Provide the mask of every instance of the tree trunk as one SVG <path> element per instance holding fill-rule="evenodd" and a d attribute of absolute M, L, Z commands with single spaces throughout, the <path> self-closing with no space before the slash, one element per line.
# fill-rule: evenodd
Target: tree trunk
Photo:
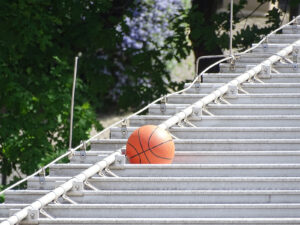
<path fill-rule="evenodd" d="M 7 175 L 4 170 L 5 170 L 7 162 L 7 159 L 4 157 L 2 157 L 2 161 L 1 165 L 2 163 L 2 166 L 1 177 L 2 175 L 1 179 L 1 183 L 2 185 L 6 185 L 7 183 Z"/>
<path fill-rule="evenodd" d="M 204 43 L 208 40 L 206 39 L 210 37 L 216 36 L 214 29 L 204 29 L 207 27 L 213 27 L 212 17 L 217 11 L 218 0 L 192 0 L 192 7 L 190 11 L 189 18 L 190 27 L 191 31 L 189 37 L 192 43 L 192 46 L 195 57 L 195 63 L 199 57 L 206 55 L 218 55 L 223 53 L 220 47 L 216 45 L 214 49 L 207 50 Z M 199 72 L 203 71 L 206 68 L 213 63 L 219 60 L 220 58 L 214 59 L 204 59 L 200 61 L 198 69 Z M 218 72 L 220 68 L 214 67 L 208 72 Z M 204 21 L 201 23 L 201 13 L 203 16 Z M 204 32 L 208 32 L 207 34 L 203 35 L 200 34 Z"/>
<path fill-rule="evenodd" d="M 289 20 L 292 20 L 294 16 L 295 17 L 299 15 L 299 4 L 295 4 L 297 5 L 290 5 L 290 10 L 289 11 L 290 15 L 289 18 L 290 16 Z"/>
<path fill-rule="evenodd" d="M 6 174 L 2 174 L 1 183 L 3 186 L 7 184 L 7 175 Z"/>

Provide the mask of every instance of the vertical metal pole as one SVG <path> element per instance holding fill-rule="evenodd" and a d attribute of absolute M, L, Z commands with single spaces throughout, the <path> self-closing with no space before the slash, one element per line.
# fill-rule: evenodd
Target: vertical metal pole
<path fill-rule="evenodd" d="M 230 56 L 232 56 L 232 30 L 233 16 L 233 0 L 231 0 L 230 13 L 230 42 L 229 46 L 230 50 Z"/>
<path fill-rule="evenodd" d="M 80 57 L 76 56 L 75 58 L 74 69 L 73 81 L 72 94 L 71 104 L 70 117 L 70 125 L 69 142 L 69 151 L 72 147 L 72 141 L 73 125 L 73 116 L 74 106 L 75 90 L 76 82 L 77 70 L 78 58 Z"/>

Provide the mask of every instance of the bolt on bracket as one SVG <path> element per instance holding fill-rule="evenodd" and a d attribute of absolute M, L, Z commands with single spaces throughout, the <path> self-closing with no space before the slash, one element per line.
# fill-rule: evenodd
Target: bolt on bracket
<path fill-rule="evenodd" d="M 117 155 L 116 154 L 115 159 L 114 163 L 110 166 L 117 169 L 123 169 L 125 167 L 126 159 L 125 155 Z"/>
<path fill-rule="evenodd" d="M 268 79 L 271 78 L 271 66 L 267 65 L 262 65 L 262 69 L 260 73 L 258 75 L 259 78 L 264 78 Z"/>
<path fill-rule="evenodd" d="M 202 118 L 203 113 L 202 115 L 203 112 L 202 107 L 193 106 L 192 111 L 192 118 L 197 118 L 195 119 L 201 120 Z"/>
<path fill-rule="evenodd" d="M 228 85 L 228 90 L 225 95 L 226 98 L 237 98 L 238 96 L 238 89 L 236 85 Z"/>
<path fill-rule="evenodd" d="M 43 185 L 44 183 L 45 185 L 45 173 L 46 175 L 45 171 L 44 166 L 39 174 L 39 183 Z"/>
<path fill-rule="evenodd" d="M 167 97 L 165 96 L 164 95 L 160 102 L 160 110 L 162 114 L 163 112 L 163 115 L 166 111 L 166 109 Z"/>
<path fill-rule="evenodd" d="M 127 123 L 128 122 L 124 119 L 121 124 L 121 133 L 123 138 L 127 138 L 128 134 Z"/>
<path fill-rule="evenodd" d="M 73 196 L 81 196 L 83 195 L 84 187 L 84 183 L 82 182 L 75 181 L 74 180 L 73 185 L 71 189 L 68 193 L 68 195 Z"/>
<path fill-rule="evenodd" d="M 297 63 L 300 62 L 300 47 L 299 45 L 295 45 L 294 47 L 293 45 L 292 57 L 293 61 L 292 59 L 293 63 Z"/>
<path fill-rule="evenodd" d="M 292 29 L 293 33 L 298 33 L 298 31 L 297 27 L 298 23 L 297 18 L 292 24 Z M 295 18 L 296 17 L 292 18 L 295 19 Z"/>
<path fill-rule="evenodd" d="M 27 224 L 38 224 L 39 216 L 40 213 L 39 210 L 33 209 L 28 209 L 28 214 L 22 222 L 26 223 Z"/>
<path fill-rule="evenodd" d="M 235 63 L 236 60 L 235 59 L 231 59 L 230 61 L 230 65 L 229 70 L 231 71 L 235 71 L 236 68 Z"/>
<path fill-rule="evenodd" d="M 82 146 L 80 150 L 80 160 L 83 161 L 86 159 L 86 153 L 87 145 L 85 141 L 81 141 Z"/>

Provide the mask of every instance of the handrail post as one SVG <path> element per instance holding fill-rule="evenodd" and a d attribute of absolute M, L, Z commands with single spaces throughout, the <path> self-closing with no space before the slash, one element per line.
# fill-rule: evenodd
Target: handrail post
<path fill-rule="evenodd" d="M 81 55 L 81 53 L 79 53 L 78 56 L 75 57 L 74 68 L 73 80 L 72 95 L 71 101 L 70 118 L 70 124 L 69 141 L 69 150 L 73 149 L 72 148 L 72 144 L 73 128 L 73 121 L 74 107 L 75 91 L 76 84 L 77 70 L 78 60 Z"/>
<path fill-rule="evenodd" d="M 233 0 L 231 0 L 230 11 L 230 44 L 229 42 L 230 56 L 234 55 L 232 53 L 232 32 L 233 16 Z"/>

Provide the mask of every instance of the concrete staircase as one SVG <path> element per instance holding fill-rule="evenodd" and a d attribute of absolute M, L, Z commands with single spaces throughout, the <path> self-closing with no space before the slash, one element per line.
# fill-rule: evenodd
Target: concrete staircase
<path fill-rule="evenodd" d="M 115 164 L 100 174 L 89 179 L 82 190 L 71 192 L 43 208 L 38 218 L 24 221 L 28 224 L 123 224 L 202 224 L 237 224 L 269 225 L 274 224 L 300 224 L 300 68 L 298 63 L 290 63 L 292 55 L 275 64 L 269 78 L 259 77 L 243 84 L 238 94 L 234 97 L 228 97 L 207 105 L 201 117 L 193 117 L 168 129 L 174 137 L 176 152 L 173 164 L 167 165 L 151 165 Z M 43 180 L 36 176 L 28 180 L 28 190 L 11 190 L 6 193 L 6 203 L 0 206 L 0 216 L 3 220 L 16 211 L 26 206 L 77 174 L 93 165 L 126 144 L 127 138 L 137 127 L 147 124 L 160 124 L 180 110 L 185 108 L 233 79 L 239 75 L 287 46 L 300 39 L 300 26 L 291 25 L 283 29 L 283 33 L 270 36 L 269 43 L 261 46 L 237 59 L 233 68 L 229 63 L 221 63 L 221 72 L 217 74 L 206 73 L 203 77 L 204 83 L 197 83 L 183 94 L 173 96 L 168 98 L 165 111 L 159 103 L 150 106 L 148 115 L 134 116 L 131 120 L 126 133 L 123 128 L 115 127 L 110 130 L 110 139 L 92 141 L 90 152 L 76 152 L 69 164 L 55 164 L 50 167 L 50 174 Z"/>

